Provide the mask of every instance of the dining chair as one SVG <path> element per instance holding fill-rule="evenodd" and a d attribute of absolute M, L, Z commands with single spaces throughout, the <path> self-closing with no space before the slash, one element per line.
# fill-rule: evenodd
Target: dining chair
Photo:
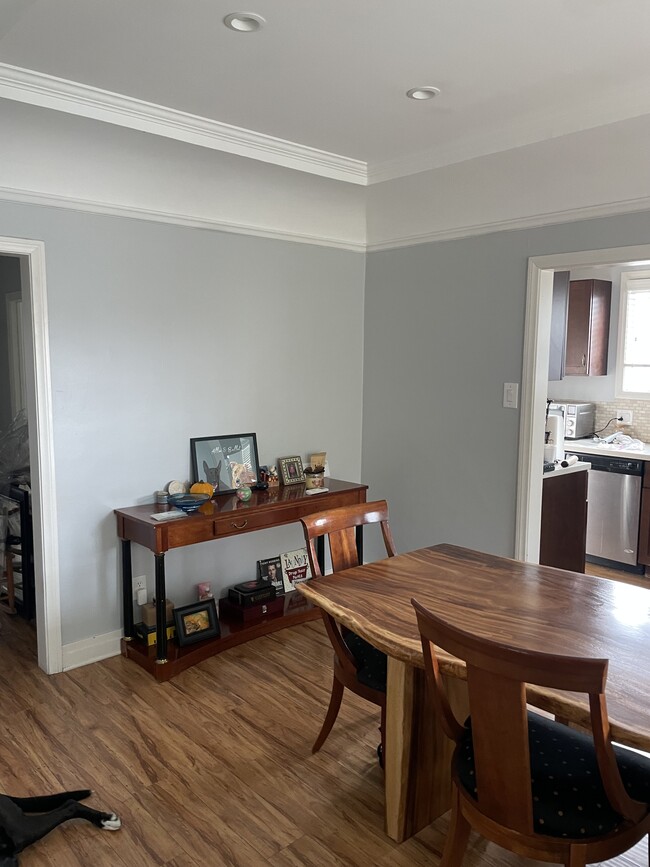
<path fill-rule="evenodd" d="M 325 742 L 337 717 L 345 688 L 381 708 L 380 734 L 381 741 L 377 751 L 382 768 L 384 754 L 387 656 L 349 629 L 338 624 L 332 615 L 321 609 L 326 630 L 334 650 L 332 693 L 324 723 L 312 749 L 312 753 L 317 752 Z M 312 574 L 316 578 L 322 575 L 317 555 L 316 541 L 328 536 L 332 570 L 336 573 L 360 564 L 356 540 L 356 530 L 365 525 L 379 524 L 387 554 L 391 558 L 396 553 L 388 518 L 388 506 L 385 500 L 336 508 L 311 515 L 301 519 L 304 531 Z"/>
<path fill-rule="evenodd" d="M 499 845 L 522 856 L 573 867 L 610 859 L 631 848 L 650 830 L 650 759 L 611 743 L 605 691 L 608 663 L 606 659 L 571 657 L 524 650 L 471 634 L 413 601 L 421 637 L 427 682 L 435 711 L 445 732 L 456 744 L 452 764 L 452 809 L 450 826 L 440 867 L 459 867 L 462 863 L 471 829 Z M 526 710 L 526 683 L 589 695 L 591 735 Z M 466 662 L 470 715 L 462 725 L 451 712 L 436 654 L 437 646 Z"/>

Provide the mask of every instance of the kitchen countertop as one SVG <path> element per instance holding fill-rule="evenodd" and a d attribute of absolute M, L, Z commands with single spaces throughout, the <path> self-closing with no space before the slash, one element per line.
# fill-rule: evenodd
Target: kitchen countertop
<path fill-rule="evenodd" d="M 607 455 L 613 457 L 619 456 L 627 458 L 646 461 L 650 461 L 650 444 L 644 444 L 643 450 L 631 449 L 622 449 L 618 446 L 611 444 L 603 444 L 587 439 L 581 440 L 565 439 L 564 444 L 565 451 L 569 452 L 592 455 Z"/>
<path fill-rule="evenodd" d="M 561 475 L 590 470 L 591 464 L 586 462 L 578 461 L 578 462 L 568 467 L 563 467 L 559 464 L 556 463 L 555 470 L 544 473 L 543 477 L 544 479 L 557 477 Z"/>

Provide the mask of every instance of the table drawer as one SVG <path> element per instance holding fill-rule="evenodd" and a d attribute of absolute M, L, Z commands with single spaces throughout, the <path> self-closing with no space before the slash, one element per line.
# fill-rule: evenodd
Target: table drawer
<path fill-rule="evenodd" d="M 191 515 L 182 520 L 155 528 L 161 533 L 161 538 L 165 540 L 160 548 L 164 550 L 186 546 L 214 539 L 214 533 L 211 521 L 197 515 Z"/>
<path fill-rule="evenodd" d="M 270 527 L 269 526 L 268 516 L 265 514 L 247 514 L 244 509 L 239 513 L 231 513 L 219 517 L 214 520 L 213 528 L 215 537 L 222 537 Z"/>

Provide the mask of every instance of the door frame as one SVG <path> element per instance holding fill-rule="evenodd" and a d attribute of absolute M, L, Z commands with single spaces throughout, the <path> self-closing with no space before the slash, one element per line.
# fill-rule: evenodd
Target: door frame
<path fill-rule="evenodd" d="M 528 270 L 522 379 L 522 401 L 520 427 L 515 535 L 515 558 L 532 563 L 539 562 L 544 437 L 548 376 L 553 281 L 554 271 L 596 265 L 617 265 L 650 260 L 650 244 L 530 257 L 528 261 Z"/>
<path fill-rule="evenodd" d="M 20 258 L 23 319 L 23 336 L 32 499 L 38 664 L 48 675 L 62 671 L 62 657 L 58 522 L 56 494 L 52 399 L 44 242 L 0 236 L 0 255 L 13 256 Z"/>

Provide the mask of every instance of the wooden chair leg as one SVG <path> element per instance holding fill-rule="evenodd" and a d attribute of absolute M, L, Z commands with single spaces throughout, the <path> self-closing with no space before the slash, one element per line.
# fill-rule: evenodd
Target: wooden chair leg
<path fill-rule="evenodd" d="M 471 829 L 469 823 L 462 814 L 460 806 L 460 798 L 457 786 L 453 784 L 452 789 L 452 804 L 450 826 L 446 840 L 440 867 L 461 867 L 466 850 Z"/>
<path fill-rule="evenodd" d="M 586 867 L 587 862 L 586 859 L 586 848 L 581 845 L 570 846 L 569 856 L 565 863 L 565 867 Z"/>
<path fill-rule="evenodd" d="M 341 704 L 344 688 L 342 684 L 334 676 L 331 696 L 327 714 L 320 732 L 312 748 L 312 753 L 319 751 L 329 734 L 337 717 Z"/>

